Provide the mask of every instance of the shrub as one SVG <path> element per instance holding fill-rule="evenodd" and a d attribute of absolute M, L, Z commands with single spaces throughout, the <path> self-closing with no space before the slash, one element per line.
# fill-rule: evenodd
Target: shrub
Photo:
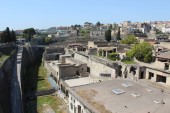
<path fill-rule="evenodd" d="M 120 60 L 119 54 L 115 53 L 110 53 L 108 56 L 109 59 L 114 61 L 119 60 Z"/>

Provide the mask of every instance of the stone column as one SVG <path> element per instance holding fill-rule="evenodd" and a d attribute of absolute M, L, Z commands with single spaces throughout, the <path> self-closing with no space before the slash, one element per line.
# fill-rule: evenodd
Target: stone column
<path fill-rule="evenodd" d="M 104 51 L 102 49 L 102 57 L 104 57 Z"/>
<path fill-rule="evenodd" d="M 108 52 L 107 50 L 106 53 L 106 57 L 107 59 Z"/>

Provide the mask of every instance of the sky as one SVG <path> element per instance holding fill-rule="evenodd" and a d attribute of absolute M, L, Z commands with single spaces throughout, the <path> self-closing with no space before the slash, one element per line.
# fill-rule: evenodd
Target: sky
<path fill-rule="evenodd" d="M 28 28 L 32 27 L 36 29 L 45 29 L 50 27 L 65 26 L 77 24 L 83 25 L 85 21 L 95 23 L 98 21 L 105 24 L 110 23 L 114 23 L 114 22 L 118 23 L 129 20 L 133 22 L 153 21 L 160 20 L 164 21 L 165 20 L 170 20 L 170 0 L 0 0 L 0 30 L 4 30 L 7 26 L 8 28 L 16 30 Z"/>

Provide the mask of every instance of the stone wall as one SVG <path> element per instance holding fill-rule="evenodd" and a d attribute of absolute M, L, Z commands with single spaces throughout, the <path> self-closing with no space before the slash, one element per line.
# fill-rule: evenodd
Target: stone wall
<path fill-rule="evenodd" d="M 111 74 L 111 77 L 115 78 L 116 77 L 115 70 L 114 68 L 110 67 L 105 64 L 102 63 L 97 60 L 96 60 L 93 58 L 87 55 L 79 54 L 80 53 L 75 53 L 74 58 L 78 60 L 80 60 L 85 63 L 87 63 L 87 65 L 89 69 L 90 75 L 98 77 L 102 74 Z"/>
<path fill-rule="evenodd" d="M 22 88 L 22 93 L 23 91 L 22 95 L 24 111 L 26 108 L 26 104 L 25 106 L 26 100 L 24 90 L 25 85 L 23 79 L 24 81 L 24 76 L 26 75 L 28 68 L 36 63 L 38 59 L 42 59 L 42 55 L 44 51 L 44 48 L 33 47 L 29 46 L 24 46 L 26 47 L 23 47 L 22 57 L 21 66 L 21 78 L 22 82 L 21 80 Z"/>
<path fill-rule="evenodd" d="M 156 70 L 148 68 L 146 70 L 146 79 L 149 79 L 149 73 L 153 73 L 153 77 L 150 78 L 151 81 L 156 82 L 157 82 L 157 77 L 158 75 L 166 77 L 166 83 L 163 84 L 165 84 L 169 86 L 170 86 L 170 78 L 169 73 L 163 72 Z"/>
<path fill-rule="evenodd" d="M 0 113 L 10 113 L 10 83 L 13 70 L 15 58 L 16 58 L 16 52 L 15 52 L 5 61 L 0 69 Z M 11 48 L 9 47 L 5 49 L 3 47 L 2 51 L 7 52 L 8 50 L 12 50 L 15 48 L 13 47 Z"/>
<path fill-rule="evenodd" d="M 77 71 L 77 67 L 70 65 L 71 66 L 66 66 L 58 67 L 61 69 L 59 71 L 60 79 L 62 79 L 66 77 L 71 77 L 75 76 Z"/>

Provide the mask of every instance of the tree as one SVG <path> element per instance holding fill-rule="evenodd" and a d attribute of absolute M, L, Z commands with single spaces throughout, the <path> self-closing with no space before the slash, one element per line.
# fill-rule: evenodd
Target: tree
<path fill-rule="evenodd" d="M 16 40 L 16 35 L 14 31 L 12 30 L 10 34 L 10 36 L 11 42 L 17 41 Z"/>
<path fill-rule="evenodd" d="M 33 38 L 33 35 L 37 33 L 35 32 L 34 28 L 27 28 L 29 29 L 25 29 L 23 32 L 23 37 L 27 38 L 29 42 L 30 40 L 31 42 L 31 38 Z"/>
<path fill-rule="evenodd" d="M 119 54 L 115 53 L 110 53 L 108 56 L 109 59 L 114 61 L 119 60 L 120 60 Z"/>
<path fill-rule="evenodd" d="M 116 41 L 122 40 L 121 39 L 120 30 L 120 26 L 118 29 L 118 33 L 116 35 Z"/>
<path fill-rule="evenodd" d="M 45 43 L 48 44 L 50 44 L 51 43 L 53 38 L 49 37 L 46 37 L 45 39 Z"/>
<path fill-rule="evenodd" d="M 111 30 L 112 30 L 113 27 L 111 23 L 109 26 L 110 31 Z"/>
<path fill-rule="evenodd" d="M 152 47 L 149 43 L 145 42 L 142 42 L 144 43 L 137 44 L 129 51 L 127 52 L 127 56 L 130 58 L 134 58 L 134 57 L 138 60 L 142 62 L 144 62 L 149 63 L 153 61 L 152 51 L 153 49 L 153 45 Z"/>
<path fill-rule="evenodd" d="M 6 32 L 4 30 L 0 35 L 1 38 L 1 42 L 4 43 L 6 42 Z"/>
<path fill-rule="evenodd" d="M 111 30 L 109 28 L 105 33 L 105 37 L 106 41 L 110 42 L 111 38 Z"/>
<path fill-rule="evenodd" d="M 98 21 L 96 24 L 97 27 L 100 27 L 101 23 Z"/>
<path fill-rule="evenodd" d="M 86 30 L 88 29 L 84 30 L 80 30 L 78 33 L 78 35 L 82 34 L 80 35 L 87 39 L 91 38 L 90 37 L 90 30 Z"/>
<path fill-rule="evenodd" d="M 9 27 L 7 27 L 5 31 L 6 35 L 5 43 L 6 42 L 11 42 L 10 31 Z"/>
<path fill-rule="evenodd" d="M 11 32 L 8 26 L 0 35 L 1 39 L 2 44 L 3 43 L 16 41 L 16 35 L 14 31 L 12 30 Z"/>
<path fill-rule="evenodd" d="M 114 31 L 118 30 L 118 26 L 115 22 L 112 27 L 112 28 Z"/>
<path fill-rule="evenodd" d="M 122 44 L 134 44 L 138 43 L 138 42 L 137 38 L 133 35 L 128 35 L 127 38 L 126 38 L 122 40 L 121 41 Z"/>

